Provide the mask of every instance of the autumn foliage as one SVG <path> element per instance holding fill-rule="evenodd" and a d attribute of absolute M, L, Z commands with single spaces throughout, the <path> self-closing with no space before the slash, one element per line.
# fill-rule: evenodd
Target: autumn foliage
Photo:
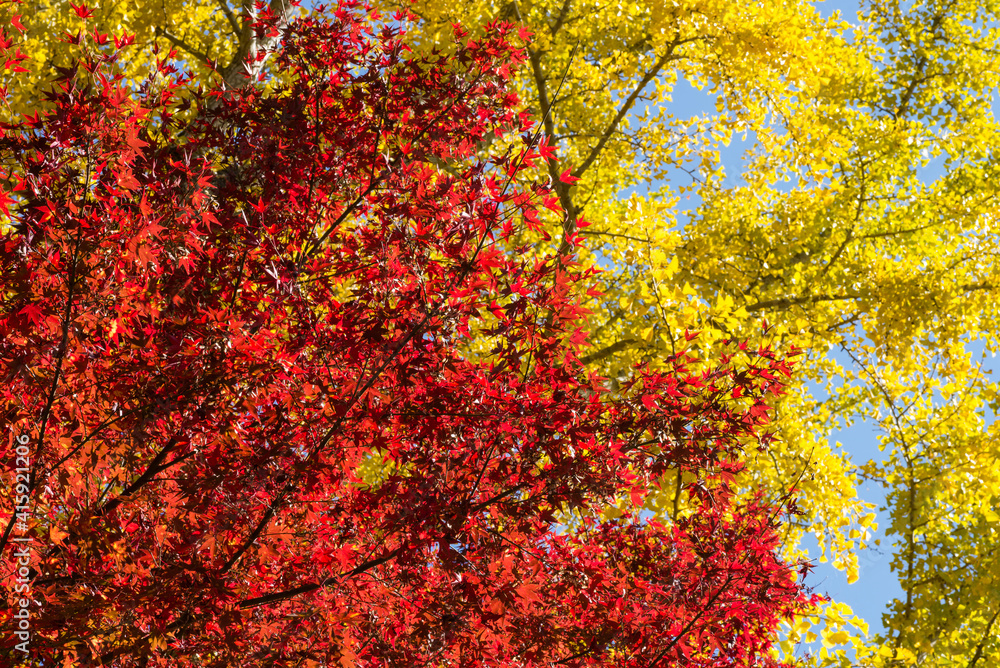
<path fill-rule="evenodd" d="M 522 57 L 503 22 L 471 42 L 457 28 L 450 55 L 413 56 L 399 40 L 404 17 L 379 17 L 347 1 L 287 24 L 260 8 L 256 36 L 279 38 L 280 49 L 255 51 L 246 87 L 197 90 L 163 53 L 157 70 L 136 87 L 122 80 L 117 64 L 135 49 L 126 35 L 78 34 L 78 66 L 60 72 L 40 113 L 6 123 L 0 143 L 10 220 L 0 241 L 0 404 L 4 434 L 0 471 L 13 481 L 16 438 L 30 438 L 31 639 L 25 656 L 9 631 L 16 605 L 13 494 L 0 504 L 5 592 L 0 650 L 8 660 L 41 666 L 766 666 L 776 627 L 808 604 L 797 568 L 778 557 L 778 524 L 795 506 L 787 493 L 738 503 L 732 490 L 744 447 L 766 448 L 767 397 L 779 393 L 790 365 L 765 349 L 730 344 L 710 366 L 680 350 L 655 372 L 639 367 L 616 388 L 582 370 L 584 312 L 575 297 L 593 276 L 565 255 L 522 254 L 509 243 L 525 227 L 538 229 L 536 206 L 554 204 L 547 185 L 517 177 L 539 160 L 546 144 L 507 86 Z M 641 498 L 675 481 L 682 509 L 660 521 L 632 511 L 604 512 L 622 497 Z M 22 61 L 13 31 L 3 39 L 10 72 Z"/>

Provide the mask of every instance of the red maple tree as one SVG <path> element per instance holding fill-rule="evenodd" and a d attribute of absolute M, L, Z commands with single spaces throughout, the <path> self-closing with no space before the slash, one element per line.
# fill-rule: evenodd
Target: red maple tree
<path fill-rule="evenodd" d="M 165 59 L 141 87 L 126 84 L 114 64 L 130 48 L 128 36 L 82 35 L 80 65 L 57 79 L 42 113 L 4 125 L 0 146 L 12 225 L 0 240 L 0 407 L 5 433 L 0 475 L 20 480 L 0 506 L 3 655 L 28 666 L 771 666 L 768 650 L 776 625 L 808 603 L 795 568 L 777 556 L 779 507 L 737 501 L 731 486 L 744 444 L 766 445 L 764 399 L 790 367 L 770 352 L 735 349 L 711 371 L 695 373 L 682 353 L 664 374 L 640 370 L 614 394 L 579 364 L 581 309 L 575 297 L 592 273 L 557 257 L 530 261 L 511 244 L 521 227 L 537 225 L 536 203 L 548 199 L 546 187 L 518 177 L 544 148 L 507 84 L 522 58 L 504 24 L 492 25 L 482 41 L 457 40 L 451 55 L 414 56 L 399 38 L 405 17 L 380 17 L 348 0 L 286 26 L 261 11 L 258 36 L 280 36 L 280 49 L 255 53 L 256 65 L 266 62 L 267 84 L 201 94 Z M 635 512 L 607 520 L 598 511 L 623 496 L 640 497 L 667 472 L 685 471 L 686 511 L 663 523 Z M 28 645 L 14 633 L 22 608 L 31 616 Z M 5 36 L 8 70 L 24 59 Z M 31 544 L 26 572 L 14 554 Z"/>

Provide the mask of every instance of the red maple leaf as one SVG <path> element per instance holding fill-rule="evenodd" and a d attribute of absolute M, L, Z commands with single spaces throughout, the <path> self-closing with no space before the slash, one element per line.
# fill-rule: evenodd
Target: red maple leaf
<path fill-rule="evenodd" d="M 40 325 L 44 319 L 44 310 L 36 303 L 30 303 L 22 308 L 18 313 L 20 315 L 24 315 L 36 326 Z"/>
<path fill-rule="evenodd" d="M 75 5 L 70 1 L 70 6 L 74 11 L 78 17 L 86 19 L 87 18 L 91 18 L 93 14 L 92 10 L 88 9 L 86 5 Z"/>

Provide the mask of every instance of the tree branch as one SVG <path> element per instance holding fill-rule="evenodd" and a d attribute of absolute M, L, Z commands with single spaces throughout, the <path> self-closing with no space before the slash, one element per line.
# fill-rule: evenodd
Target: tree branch
<path fill-rule="evenodd" d="M 553 26 L 549 26 L 549 31 L 551 36 L 554 37 L 558 31 L 562 28 L 568 14 L 569 9 L 571 5 L 571 0 L 564 0 L 562 7 L 555 23 Z"/>
<path fill-rule="evenodd" d="M 191 46 L 184 40 L 171 34 L 162 28 L 158 26 L 154 29 L 154 35 L 164 37 L 177 47 L 182 49 L 202 62 L 203 64 L 209 62 L 210 58 L 204 53 Z"/>
<path fill-rule="evenodd" d="M 990 637 L 992 628 L 997 619 L 1000 614 L 1000 608 L 993 614 L 993 615 L 987 625 L 983 636 L 978 644 L 974 655 L 966 668 L 974 668 L 978 662 L 982 657 L 985 643 Z"/>
<path fill-rule="evenodd" d="M 588 364 L 592 362 L 599 361 L 626 348 L 630 345 L 637 342 L 637 339 L 628 338 L 617 342 L 580 358 L 580 362 L 584 364 Z"/>
<path fill-rule="evenodd" d="M 629 112 L 644 89 L 659 73 L 668 62 L 673 59 L 673 53 L 680 41 L 675 39 L 669 46 L 663 55 L 645 75 L 619 109 L 611 123 L 606 127 L 597 144 L 590 152 L 588 156 L 580 166 L 573 171 L 574 176 L 581 177 L 594 163 L 622 121 Z"/>
<path fill-rule="evenodd" d="M 403 547 L 399 547 L 378 558 L 369 560 L 348 571 L 337 576 L 328 577 L 319 582 L 302 585 L 291 589 L 241 601 L 239 605 L 240 609 L 246 609 L 290 599 L 301 594 L 308 593 L 358 575 L 370 569 L 389 562 L 402 552 Z"/>
<path fill-rule="evenodd" d="M 240 38 L 242 30 L 240 25 L 235 15 L 228 5 L 227 0 L 217 0 L 217 3 L 225 15 L 231 26 L 235 35 Z"/>
<path fill-rule="evenodd" d="M 749 313 L 771 308 L 784 308 L 789 306 L 829 301 L 844 301 L 856 299 L 860 299 L 863 295 L 856 293 L 846 293 L 837 295 L 817 295 L 794 297 L 783 298 L 759 301 L 755 304 L 744 307 Z"/>
<path fill-rule="evenodd" d="M 167 465 L 161 465 L 166 457 L 177 444 L 179 439 L 175 436 L 161 449 L 147 467 L 141 476 L 125 489 L 122 493 L 106 503 L 94 515 L 101 517 L 111 512 L 123 503 L 125 499 L 149 482 L 160 472 L 187 457 L 178 457 Z"/>
<path fill-rule="evenodd" d="M 277 34 L 258 41 L 254 35 L 253 27 L 256 17 L 251 6 L 244 6 L 243 21 L 239 31 L 239 42 L 237 50 L 229 64 L 222 71 L 223 79 L 227 87 L 233 89 L 241 88 L 246 82 L 255 80 L 263 65 L 263 61 L 256 63 L 257 54 L 261 52 L 270 52 L 279 44 L 283 36 L 283 29 L 289 24 L 295 6 L 284 0 L 271 0 L 269 10 L 279 16 L 277 23 Z"/>

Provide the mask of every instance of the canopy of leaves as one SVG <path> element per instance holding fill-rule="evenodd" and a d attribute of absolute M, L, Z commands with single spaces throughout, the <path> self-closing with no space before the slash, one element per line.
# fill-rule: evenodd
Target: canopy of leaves
<path fill-rule="evenodd" d="M 579 362 L 586 312 L 580 302 L 594 275 L 565 254 L 516 247 L 518 238 L 543 233 L 537 205 L 554 197 L 528 173 L 548 152 L 507 82 L 522 60 L 506 24 L 490 24 L 475 40 L 458 33 L 447 55 L 412 55 L 399 37 L 403 17 L 384 19 L 348 1 L 295 22 L 258 5 L 246 70 L 268 84 L 198 92 L 191 73 L 162 58 L 139 85 L 130 76 L 131 37 L 93 29 L 68 36 L 66 52 L 77 56 L 44 93 L 44 109 L 4 125 L 0 145 L 8 223 L 0 240 L 0 409 L 6 431 L 0 459 L 28 516 L 0 508 L 0 551 L 10 556 L 14 537 L 29 538 L 33 547 L 26 577 L 13 557 L 2 560 L 4 594 L 0 625 L 10 630 L 16 610 L 30 609 L 32 634 L 26 658 L 6 632 L 0 652 L 34 666 L 775 666 L 770 649 L 777 627 L 816 602 L 801 589 L 806 566 L 781 558 L 779 527 L 796 506 L 787 494 L 776 502 L 736 494 L 744 448 L 767 450 L 767 403 L 777 399 L 791 367 L 764 347 L 726 344 L 710 362 L 683 350 L 623 377 L 613 392 Z M 670 490 L 679 505 L 668 522 L 640 514 L 642 499 L 672 472 L 684 475 Z M 32 63 L 12 31 L 2 38 L 7 71 L 33 77 Z M 598 512 L 625 496 L 637 507 L 606 518 Z M 563 242 L 582 254 L 582 238 L 568 231 Z"/>
<path fill-rule="evenodd" d="M 884 635 L 869 642 L 858 635 L 852 655 L 832 649 L 846 639 L 850 614 L 839 606 L 820 611 L 824 646 L 810 662 L 871 665 L 919 660 L 924 665 L 993 665 L 1000 662 L 1000 582 L 993 552 L 1000 492 L 995 426 L 987 425 L 997 404 L 997 386 L 984 370 L 981 355 L 996 352 L 1000 327 L 996 202 L 998 126 L 994 114 L 1000 40 L 996 2 L 865 0 L 856 18 L 824 17 L 809 0 L 600 2 L 584 0 L 464 0 L 447 4 L 428 0 L 406 5 L 423 18 L 412 41 L 424 48 L 439 48 L 451 21 L 477 23 L 499 15 L 523 23 L 531 33 L 518 88 L 543 122 L 553 158 L 538 170 L 552 179 L 562 210 L 546 219 L 548 234 L 529 237 L 544 254 L 553 248 L 604 271 L 602 294 L 587 301 L 593 346 L 582 359 L 613 379 L 636 364 L 670 359 L 688 330 L 700 330 L 697 348 L 706 352 L 730 337 L 756 337 L 763 317 L 771 343 L 800 346 L 808 353 L 792 390 L 776 406 L 780 445 L 749 461 L 753 481 L 778 495 L 795 485 L 805 514 L 784 527 L 784 550 L 798 556 L 808 532 L 818 538 L 824 557 L 857 578 L 859 550 L 871 549 L 872 507 L 858 499 L 856 485 L 865 478 L 885 485 L 893 561 L 905 597 L 888 605 Z M 861 419 L 877 428 L 885 459 L 855 462 L 827 441 L 836 429 Z M 693 88 L 717 102 L 694 116 L 683 99 Z M 674 512 L 670 493 L 648 496 L 647 508 L 665 515 Z M 595 239 L 590 251 L 561 244 L 565 234 Z M 746 150 L 741 159 L 721 160 L 721 150 L 738 139 Z M 786 650 L 811 631 L 792 628 Z M 558 179 L 567 170 L 579 180 L 571 184 Z"/>

